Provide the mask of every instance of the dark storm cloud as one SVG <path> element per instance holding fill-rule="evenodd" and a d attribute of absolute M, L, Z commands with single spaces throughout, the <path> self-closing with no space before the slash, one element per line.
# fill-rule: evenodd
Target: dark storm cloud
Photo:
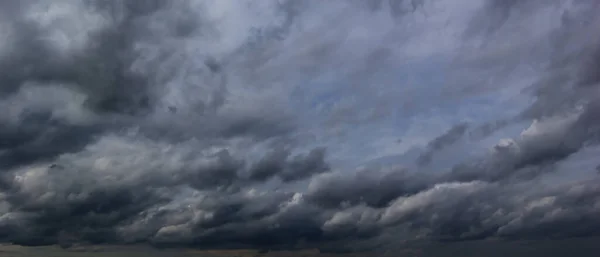
<path fill-rule="evenodd" d="M 110 25 L 106 28 L 101 28 L 96 31 L 90 31 L 89 42 L 79 53 L 74 53 L 69 56 L 61 56 L 46 39 L 49 32 L 33 21 L 24 18 L 25 14 L 18 16 L 12 22 L 16 36 L 13 40 L 10 55 L 2 59 L 3 75 L 1 79 L 4 90 L 17 89 L 26 82 L 49 82 L 73 85 L 87 95 L 90 108 L 100 111 L 129 112 L 142 108 L 147 107 L 149 99 L 147 83 L 141 74 L 136 74 L 130 70 L 133 59 L 133 45 L 145 29 L 135 24 L 145 15 L 158 10 L 160 1 L 150 1 L 138 2 L 110 1 L 104 3 L 102 7 L 104 17 Z M 32 11 L 27 8 L 21 8 L 21 12 Z M 33 1 L 31 2 L 39 5 L 44 3 Z"/>
<path fill-rule="evenodd" d="M 141 127 L 141 132 L 151 136 L 167 138 L 171 136 L 179 140 L 201 135 L 205 137 L 233 137 L 249 135 L 261 139 L 288 133 L 294 128 L 288 118 L 281 115 L 263 115 L 259 109 L 257 113 L 238 113 L 224 117 L 211 114 L 222 105 L 226 94 L 224 74 L 204 75 L 209 79 L 198 83 L 215 83 L 206 85 L 211 90 L 209 100 L 196 102 L 189 110 L 181 108 L 169 118 L 160 117 L 160 124 L 156 124 L 155 119 L 144 120 L 143 116 L 165 107 L 157 103 L 164 78 L 157 75 L 155 69 L 168 69 L 160 62 L 169 60 L 171 53 L 143 65 L 141 70 L 135 68 L 140 62 L 136 45 L 156 41 L 155 31 L 149 27 L 150 17 L 155 14 L 164 16 L 165 8 L 172 7 L 167 1 L 101 1 L 77 2 L 74 8 L 86 15 L 100 16 L 102 26 L 91 26 L 81 33 L 88 35 L 82 48 L 61 53 L 49 39 L 51 32 L 34 19 L 29 19 L 27 15 L 37 6 L 47 4 L 42 1 L 6 2 L 3 10 L 11 14 L 1 21 L 13 29 L 14 37 L 8 39 L 7 53 L 0 61 L 0 79 L 4 110 L 15 110 L 2 113 L 0 120 L 3 125 L 0 131 L 0 156 L 3 166 L 7 167 L 53 157 L 64 152 L 76 151 L 92 141 L 97 134 L 107 129 L 116 129 L 134 124 Z M 95 121 L 87 121 L 83 124 L 68 117 L 57 117 L 56 112 L 69 108 L 75 97 L 85 100 L 75 102 L 83 115 L 95 115 Z M 189 18 L 192 14 L 165 22 L 166 29 L 171 30 L 178 26 L 200 28 L 200 21 Z M 213 58 L 207 57 L 204 72 L 222 73 L 223 67 Z M 167 106 L 171 109 L 178 109 L 173 106 Z M 179 34 L 175 37 L 187 36 Z M 64 28 L 66 34 L 69 28 Z"/>
<path fill-rule="evenodd" d="M 520 239 L 524 238 L 545 237 L 567 237 L 581 235 L 593 235 L 598 233 L 598 224 L 591 218 L 599 212 L 594 202 L 598 200 L 597 189 L 593 182 L 587 182 L 562 188 L 563 192 L 553 191 L 547 192 L 523 189 L 532 184 L 523 184 L 516 186 L 500 187 L 492 185 L 478 184 L 447 185 L 428 191 L 431 195 L 422 194 L 414 197 L 421 196 L 424 202 L 419 202 L 417 206 L 411 206 L 409 198 L 392 205 L 383 216 L 385 221 L 411 227 L 417 230 L 424 228 L 426 233 L 435 238 L 443 240 L 460 240 L 484 238 L 494 236 Z"/>
<path fill-rule="evenodd" d="M 149 95 L 146 80 L 141 76 L 130 71 L 132 59 L 132 49 L 138 28 L 132 23 L 147 12 L 157 11 L 148 1 L 139 6 L 112 1 L 109 5 L 113 8 L 123 6 L 121 16 L 110 21 L 110 26 L 89 32 L 88 42 L 83 49 L 65 55 L 56 50 L 48 39 L 50 31 L 46 30 L 38 23 L 25 17 L 27 12 L 31 12 L 34 5 L 45 4 L 38 1 L 26 1 L 11 5 L 14 1 L 7 1 L 12 15 L 5 21 L 13 30 L 14 37 L 9 38 L 8 54 L 0 60 L 0 79 L 4 110 L 10 110 L 0 117 L 4 126 L 0 130 L 1 151 L 0 156 L 2 166 L 7 167 L 53 157 L 64 152 L 77 151 L 93 140 L 93 136 L 107 128 L 108 121 L 79 124 L 68 117 L 57 117 L 56 112 L 66 109 L 75 96 L 86 100 L 75 103 L 81 112 L 101 113 L 110 112 L 125 114 L 148 108 Z M 82 12 L 90 11 L 83 8 Z"/>
<path fill-rule="evenodd" d="M 207 42 L 224 38 L 217 26 L 196 12 L 206 11 L 187 1 L 87 1 L 67 3 L 72 12 L 96 17 L 98 24 L 86 26 L 85 41 L 78 46 L 62 47 L 48 36 L 53 30 L 27 15 L 45 1 L 2 1 L 0 23 L 14 29 L 14 36 L 0 53 L 0 109 L 0 240 L 27 245 L 87 243 L 149 243 L 160 246 L 297 248 L 312 247 L 344 249 L 366 248 L 417 237 L 446 241 L 466 240 L 492 237 L 515 238 L 591 236 L 600 234 L 597 179 L 556 186 L 543 186 L 541 180 L 557 172 L 557 165 L 588 147 L 596 146 L 600 135 L 600 105 L 598 99 L 598 45 L 588 35 L 600 24 L 591 10 L 564 15 L 563 22 L 549 37 L 551 56 L 541 56 L 539 62 L 549 63 L 540 79 L 530 88 L 536 98 L 530 108 L 514 119 L 494 121 L 471 130 L 462 122 L 430 142 L 419 161 L 423 166 L 433 160 L 433 156 L 461 141 L 468 133 L 470 141 L 483 138 L 513 122 L 537 120 L 517 138 L 501 141 L 490 152 L 455 166 L 448 172 L 429 173 L 401 168 L 386 170 L 337 171 L 329 161 L 326 147 L 302 146 L 293 133 L 302 128 L 286 97 L 269 95 L 265 83 L 277 75 L 259 72 L 272 60 L 259 60 L 260 45 L 280 47 L 307 4 L 278 3 L 276 10 L 284 15 L 281 24 L 262 31 L 259 36 L 230 49 L 227 41 L 212 50 Z M 522 21 L 519 10 L 539 10 L 548 5 L 544 2 L 490 1 L 481 11 L 484 15 L 475 17 L 464 38 L 491 37 L 484 49 L 516 38 L 502 39 L 505 24 Z M 429 1 L 369 1 L 367 7 L 374 12 L 388 8 L 397 20 L 427 6 Z M 502 67 L 522 61 L 512 55 L 506 58 L 495 56 Z M 70 17 L 67 22 L 86 20 Z"/>
<path fill-rule="evenodd" d="M 159 58 L 146 63 L 141 62 L 137 46 L 141 44 L 151 44 L 164 39 L 153 34 L 161 31 L 148 25 L 161 16 L 171 18 L 162 24 L 170 34 L 165 35 L 176 39 L 189 36 L 203 28 L 193 13 L 185 17 L 171 17 L 170 8 L 183 8 L 166 1 L 98 1 L 62 3 L 86 15 L 99 17 L 101 25 L 85 27 L 87 37 L 81 48 L 73 47 L 62 52 L 49 38 L 52 31 L 28 15 L 47 3 L 40 1 L 4 1 L 2 11 L 7 13 L 2 20 L 14 33 L 1 60 L 2 106 L 0 137 L 0 161 L 2 172 L 2 223 L 4 240 L 29 245 L 76 242 L 113 243 L 136 241 L 146 242 L 166 224 L 160 222 L 152 233 L 143 237 L 126 237 L 119 234 L 119 227 L 136 222 L 142 213 L 173 201 L 178 192 L 187 188 L 211 193 L 223 201 L 204 207 L 214 212 L 212 221 L 189 229 L 201 231 L 189 240 L 222 241 L 232 236 L 221 236 L 239 228 L 228 228 L 231 222 L 248 222 L 278 212 L 279 205 L 289 197 L 263 198 L 258 202 L 250 202 L 239 196 L 241 188 L 277 177 L 284 183 L 298 181 L 329 170 L 324 149 L 316 148 L 305 153 L 267 156 L 264 162 L 253 164 L 228 150 L 202 153 L 209 148 L 228 143 L 227 138 L 249 138 L 258 141 L 288 134 L 294 128 L 289 118 L 277 111 L 264 112 L 261 106 L 248 106 L 241 111 L 227 109 L 216 113 L 225 103 L 228 92 L 226 66 L 210 56 L 205 57 L 199 71 L 203 78 L 195 82 L 206 87 L 206 98 L 192 101 L 190 105 L 164 106 L 160 95 L 171 75 L 161 76 L 159 70 L 184 68 L 185 61 L 173 54 L 178 49 L 162 49 Z M 281 234 L 278 242 L 293 241 L 298 234 L 284 235 L 290 226 L 305 228 L 299 223 L 281 213 L 283 229 L 268 233 L 258 227 L 242 241 L 250 245 L 258 233 L 266 233 L 261 244 L 269 244 L 268 235 Z M 154 143 L 142 138 L 128 136 L 136 131 L 151 138 L 174 143 Z M 180 146 L 194 137 L 196 143 Z M 201 228 L 210 228 L 214 232 L 206 232 Z M 173 146 L 172 151 L 160 152 Z"/>
<path fill-rule="evenodd" d="M 86 121 L 77 116 L 86 115 L 84 109 L 80 109 L 83 102 L 72 102 L 72 110 L 67 110 L 69 103 L 63 101 L 74 100 L 77 96 L 64 87 L 55 87 L 48 85 L 41 86 L 37 85 L 26 85 L 12 95 L 5 98 L 1 105 L 4 111 L 0 116 L 0 123 L 2 127 L 0 131 L 0 166 L 5 169 L 18 165 L 25 164 L 54 157 L 65 152 L 79 151 L 99 132 L 103 131 L 106 124 L 95 122 L 93 117 Z"/>
<path fill-rule="evenodd" d="M 301 220 L 318 218 L 299 210 L 288 211 L 284 205 L 293 200 L 293 193 L 254 193 L 245 186 L 253 182 L 244 177 L 244 163 L 224 151 L 203 156 L 192 148 L 180 148 L 170 152 L 161 151 L 168 146 L 149 143 L 129 149 L 140 142 L 131 141 L 120 147 L 111 144 L 124 144 L 117 138 L 104 140 L 82 152 L 63 156 L 50 165 L 38 165 L 17 171 L 3 201 L 10 206 L 11 216 L 2 222 L 15 233 L 4 235 L 4 239 L 22 244 L 44 244 L 62 242 L 65 234 L 80 241 L 96 243 L 151 242 L 161 245 L 165 244 L 209 246 L 218 246 L 236 243 L 247 245 L 294 244 L 296 237 L 303 237 L 301 230 L 310 228 Z M 312 153 L 281 162 L 293 172 L 311 172 L 323 162 L 320 150 L 315 150 L 317 154 Z M 176 193 L 197 189 L 196 196 L 191 195 L 189 205 L 185 200 L 177 205 Z M 304 178 L 310 174 L 292 174 L 296 176 L 287 180 Z M 279 172 L 285 175 L 286 169 L 282 168 Z M 319 222 L 313 222 L 311 226 L 319 226 Z M 278 172 L 271 176 L 282 176 Z M 170 203 L 176 204 L 169 209 Z M 239 230 L 246 233 L 234 233 Z"/>

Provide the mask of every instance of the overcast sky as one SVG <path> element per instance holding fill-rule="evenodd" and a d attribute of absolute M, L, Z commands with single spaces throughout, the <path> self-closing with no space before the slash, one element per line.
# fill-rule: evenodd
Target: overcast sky
<path fill-rule="evenodd" d="M 287 248 L 317 247 L 356 250 L 416 239 L 445 241 L 499 238 L 600 236 L 600 87 L 600 19 L 597 14 L 600 2 L 593 0 L 258 0 L 128 0 L 9 0 L 0 2 L 0 240 L 26 245 L 85 243 L 146 243 L 163 246 Z"/>

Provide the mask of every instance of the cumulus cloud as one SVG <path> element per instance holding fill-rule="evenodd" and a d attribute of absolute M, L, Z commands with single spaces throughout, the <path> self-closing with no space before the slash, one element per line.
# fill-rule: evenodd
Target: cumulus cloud
<path fill-rule="evenodd" d="M 400 241 L 419 239 L 450 241 L 489 238 L 524 238 L 597 236 L 600 232 L 600 194 L 596 172 L 585 173 L 582 180 L 561 179 L 566 167 L 590 167 L 571 165 L 592 155 L 581 154 L 597 147 L 600 134 L 598 38 L 589 34 L 600 27 L 595 0 L 535 1 L 460 1 L 453 3 L 435 0 L 385 1 L 195 1 L 53 1 L 29 0 L 0 2 L 0 216 L 0 240 L 25 245 L 89 243 L 145 243 L 159 246 L 351 249 L 378 248 Z M 373 157 L 400 160 L 392 165 L 367 165 Z M 436 163 L 449 160 L 453 164 L 438 170 Z"/>

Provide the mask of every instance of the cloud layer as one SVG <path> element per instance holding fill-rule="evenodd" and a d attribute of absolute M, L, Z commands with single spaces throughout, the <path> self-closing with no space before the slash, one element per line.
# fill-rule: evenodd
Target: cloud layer
<path fill-rule="evenodd" d="M 87 243 L 146 243 L 162 246 L 285 248 L 317 247 L 339 250 L 374 248 L 414 239 L 453 241 L 496 237 L 509 239 L 599 236 L 600 230 L 600 186 L 595 157 L 600 150 L 600 39 L 591 32 L 600 29 L 596 0 L 525 1 L 465 0 L 357 1 L 160 1 L 53 1 L 29 0 L 0 2 L 0 228 L 0 240 L 27 245 Z"/>

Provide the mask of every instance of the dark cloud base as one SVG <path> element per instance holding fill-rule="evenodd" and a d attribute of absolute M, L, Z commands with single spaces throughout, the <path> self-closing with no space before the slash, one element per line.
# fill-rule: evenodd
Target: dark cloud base
<path fill-rule="evenodd" d="M 559 166 L 578 154 L 597 148 L 600 137 L 599 42 L 585 37 L 600 28 L 595 1 L 575 1 L 574 5 L 586 7 L 563 15 L 562 22 L 546 40 L 551 41 L 547 54 L 530 58 L 546 64 L 542 78 L 530 87 L 536 99 L 531 106 L 512 120 L 501 120 L 481 128 L 462 122 L 430 142 L 425 152 L 416 160 L 420 167 L 426 167 L 438 153 L 466 139 L 479 140 L 510 123 L 537 120 L 520 138 L 500 142 L 491 152 L 452 167 L 448 172 L 433 173 L 397 168 L 386 170 L 338 171 L 329 163 L 327 147 L 307 147 L 294 136 L 302 128 L 293 110 L 288 110 L 282 100 L 259 92 L 263 82 L 255 79 L 264 75 L 256 66 L 263 66 L 260 49 L 280 46 L 294 23 L 294 18 L 311 8 L 311 0 L 302 5 L 279 1 L 275 8 L 286 20 L 265 30 L 263 35 L 230 51 L 186 52 L 188 39 L 220 38 L 217 27 L 197 12 L 208 12 L 189 1 L 84 1 L 55 4 L 70 9 L 65 22 L 49 26 L 37 19 L 40 10 L 54 4 L 34 0 L 0 2 L 0 25 L 9 29 L 12 37 L 0 46 L 0 193 L 0 241 L 29 246 L 57 244 L 66 248 L 79 244 L 146 244 L 158 247 L 286 249 L 320 248 L 324 251 L 392 250 L 397 243 L 407 247 L 425 240 L 437 254 L 454 253 L 466 256 L 481 248 L 490 244 L 505 246 L 527 239 L 560 239 L 561 244 L 596 247 L 589 241 L 600 235 L 600 178 L 595 175 L 582 180 L 551 186 L 541 180 L 558 172 Z M 539 11 L 550 5 L 544 1 L 489 1 L 480 12 L 487 22 L 472 21 L 463 40 L 483 36 L 490 45 L 500 38 L 505 25 L 522 19 L 520 10 Z M 424 8 L 428 1 L 370 1 L 366 8 L 363 3 L 350 6 L 380 13 L 384 7 L 396 20 Z M 54 29 L 67 33 L 71 23 L 89 19 L 96 21 L 84 24 L 84 44 L 64 47 L 60 40 L 53 42 Z M 551 249 L 554 244 L 543 240 L 539 249 Z M 517 240 L 509 242 L 470 241 L 483 239 Z M 254 88 L 248 90 L 237 81 L 241 79 Z M 514 64 L 523 60 L 508 59 L 500 63 Z"/>
<path fill-rule="evenodd" d="M 34 257 L 73 256 L 87 256 L 91 257 L 114 256 L 153 256 L 160 257 L 164 256 L 185 257 L 197 256 L 208 257 L 227 257 L 231 256 L 250 257 L 260 256 L 265 257 L 293 257 L 297 256 L 316 257 L 359 257 L 413 256 L 434 257 L 451 257 L 455 256 L 474 257 L 482 256 L 497 257 L 505 256 L 526 257 L 555 257 L 568 256 L 595 257 L 600 249 L 598 245 L 598 238 L 576 238 L 563 240 L 539 240 L 505 241 L 486 240 L 455 243 L 450 244 L 425 242 L 415 242 L 409 245 L 403 245 L 386 252 L 335 253 L 318 253 L 314 250 L 290 251 L 227 250 L 212 250 L 170 249 L 160 250 L 135 246 L 79 246 L 66 250 L 55 247 L 34 247 L 0 246 L 0 256 L 30 256 Z"/>

